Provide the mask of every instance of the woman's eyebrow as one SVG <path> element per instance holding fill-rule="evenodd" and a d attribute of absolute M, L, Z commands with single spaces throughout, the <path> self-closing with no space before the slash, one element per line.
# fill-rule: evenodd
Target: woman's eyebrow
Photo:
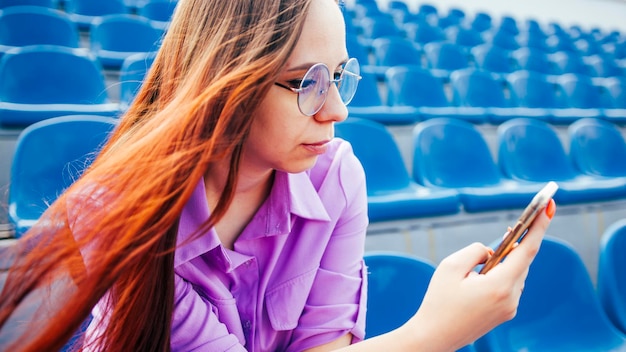
<path fill-rule="evenodd" d="M 289 68 L 286 70 L 287 72 L 300 71 L 307 70 L 314 65 L 320 63 L 318 62 L 308 62 L 310 63 L 305 63 Z M 349 58 L 345 57 L 336 67 L 339 67 L 343 65 L 347 62 Z"/>

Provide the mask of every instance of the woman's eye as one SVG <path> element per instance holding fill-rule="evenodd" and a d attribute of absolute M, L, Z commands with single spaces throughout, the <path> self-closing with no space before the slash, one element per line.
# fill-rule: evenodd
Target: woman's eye
<path fill-rule="evenodd" d="M 333 75 L 333 80 L 339 80 L 341 78 L 342 72 L 335 72 Z"/>
<path fill-rule="evenodd" d="M 311 87 L 315 85 L 317 81 L 313 79 L 306 79 L 299 81 L 301 85 L 299 86 L 304 89 L 307 88 Z"/>

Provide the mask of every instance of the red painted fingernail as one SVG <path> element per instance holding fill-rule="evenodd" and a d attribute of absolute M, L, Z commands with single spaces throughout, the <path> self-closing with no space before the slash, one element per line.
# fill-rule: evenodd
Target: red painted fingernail
<path fill-rule="evenodd" d="M 555 203 L 553 199 L 551 199 L 547 206 L 545 211 L 547 216 L 551 219 L 552 219 L 555 213 L 556 207 Z"/>

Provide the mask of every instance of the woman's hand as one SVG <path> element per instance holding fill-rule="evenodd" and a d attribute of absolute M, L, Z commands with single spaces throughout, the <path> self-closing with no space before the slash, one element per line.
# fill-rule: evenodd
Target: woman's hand
<path fill-rule="evenodd" d="M 504 261 L 482 276 L 473 270 L 476 266 L 486 261 L 493 251 L 484 245 L 475 243 L 452 254 L 443 260 L 439 265 L 431 280 L 427 293 L 419 310 L 401 329 L 427 344 L 425 347 L 430 351 L 450 351 L 461 347 L 474 341 L 498 325 L 513 318 L 516 314 L 517 308 L 529 267 L 539 249 L 541 242 L 555 210 L 555 201 L 551 200 L 545 211 L 540 214 L 530 228 L 524 239 L 507 257 Z"/>

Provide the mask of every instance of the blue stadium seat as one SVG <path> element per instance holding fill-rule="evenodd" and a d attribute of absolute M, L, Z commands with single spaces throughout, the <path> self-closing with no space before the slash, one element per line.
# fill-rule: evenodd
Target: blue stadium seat
<path fill-rule="evenodd" d="M 559 184 L 559 189 L 554 196 L 556 203 L 567 204 L 603 201 L 623 198 L 626 194 L 626 178 L 606 178 L 583 174 L 575 169 L 565 150 L 555 129 L 548 123 L 534 119 L 521 118 L 510 120 L 501 124 L 497 129 L 498 141 L 498 163 L 505 176 L 520 181 L 539 183 L 554 181 Z"/>
<path fill-rule="evenodd" d="M 394 252 L 377 252 L 366 252 L 364 258 L 368 273 L 368 298 L 366 322 L 366 338 L 371 338 L 398 328 L 411 318 L 418 309 L 427 290 L 430 281 L 435 269 L 435 264 L 424 259 L 412 255 Z"/>
<path fill-rule="evenodd" d="M 517 36 L 520 32 L 519 28 L 518 27 L 516 19 L 510 16 L 502 16 L 496 26 L 498 32 L 505 32 L 512 35 Z"/>
<path fill-rule="evenodd" d="M 84 0 L 67 0 L 65 6 L 65 11 L 69 14 L 71 19 L 78 25 L 80 30 L 89 31 L 93 20 L 103 16 L 115 14 L 126 14 L 130 13 L 130 8 L 121 0 L 108 0 L 104 1 Z"/>
<path fill-rule="evenodd" d="M 511 99 L 515 101 L 518 106 L 545 110 L 545 116 L 548 116 L 548 122 L 556 124 L 569 124 L 581 118 L 590 117 L 598 117 L 599 110 L 595 109 L 583 109 L 574 107 L 570 107 L 560 93 L 556 84 L 550 81 L 547 76 L 537 72 L 527 71 L 522 70 L 511 73 L 507 78 L 511 93 Z"/>
<path fill-rule="evenodd" d="M 575 52 L 567 51 L 560 51 L 555 53 L 550 56 L 550 60 L 554 62 L 560 74 L 570 73 L 582 75 L 591 75 L 591 67 L 586 64 L 583 59 L 581 55 Z"/>
<path fill-rule="evenodd" d="M 484 40 L 481 33 L 470 27 L 465 27 L 462 25 L 457 26 L 452 26 L 448 27 L 445 31 L 446 36 L 448 41 L 466 48 L 471 48 L 484 43 Z"/>
<path fill-rule="evenodd" d="M 163 32 L 153 26 L 149 20 L 141 17 L 130 15 L 119 14 L 115 15 L 109 15 L 100 17 L 93 21 L 90 34 L 91 49 L 105 68 L 119 69 L 126 58 L 131 55 L 138 53 L 152 52 L 157 50 Z"/>
<path fill-rule="evenodd" d="M 53 201 L 78 178 L 94 158 L 96 153 L 114 128 L 117 120 L 110 117 L 73 115 L 53 118 L 33 124 L 22 131 L 17 141 L 11 169 L 11 181 L 9 191 L 9 219 L 15 228 L 16 237 L 19 237 L 30 228 Z"/>
<path fill-rule="evenodd" d="M 512 57 L 517 61 L 518 69 L 539 72 L 548 75 L 558 74 L 557 70 L 554 64 L 548 56 L 546 52 L 540 49 L 524 47 L 512 52 Z"/>
<path fill-rule="evenodd" d="M 0 3 L 0 9 L 8 9 L 9 7 L 22 6 L 36 6 L 52 8 L 57 8 L 58 4 L 57 0 L 2 0 Z"/>
<path fill-rule="evenodd" d="M 477 12 L 471 22 L 471 27 L 476 30 L 482 33 L 492 28 L 492 18 L 488 13 L 482 12 Z"/>
<path fill-rule="evenodd" d="M 176 7 L 178 0 L 148 0 L 141 6 L 137 7 L 137 14 L 144 17 L 154 21 L 166 23 L 170 21 Z"/>
<path fill-rule="evenodd" d="M 429 70 L 413 66 L 403 66 L 401 67 L 392 67 L 386 73 L 386 81 L 388 94 L 387 103 L 392 106 L 410 106 L 418 109 L 419 117 L 423 120 L 438 117 L 457 117 L 475 123 L 482 123 L 488 121 L 482 111 L 463 109 L 451 105 L 445 93 L 442 79 L 433 75 Z"/>
<path fill-rule="evenodd" d="M 374 63 L 381 68 L 383 73 L 388 68 L 392 66 L 409 65 L 421 65 L 422 54 L 416 45 L 409 39 L 397 37 L 386 37 L 374 39 L 371 44 L 374 58 Z"/>
<path fill-rule="evenodd" d="M 76 114 L 91 114 L 115 116 L 119 113 L 119 104 L 111 102 L 108 97 L 101 68 L 95 57 L 85 50 L 58 46 L 41 45 L 43 46 L 28 46 L 9 50 L 0 61 L 0 124 L 7 126 L 26 126 L 38 121 L 57 116 Z"/>
<path fill-rule="evenodd" d="M 510 32 L 506 30 L 495 30 L 486 34 L 487 38 L 486 37 L 486 42 L 500 47 L 506 50 L 510 50 L 511 51 L 519 49 L 521 46 L 517 40 L 517 35 Z"/>
<path fill-rule="evenodd" d="M 418 123 L 413 130 L 413 163 L 412 176 L 415 181 L 429 188 L 439 188 L 452 189 L 458 191 L 465 211 L 474 212 L 520 208 L 524 208 L 540 188 L 540 185 L 522 183 L 504 178 L 493 159 L 489 148 L 480 131 L 472 124 L 455 119 L 441 118 Z"/>
<path fill-rule="evenodd" d="M 431 25 L 428 22 L 421 21 L 417 22 L 408 22 L 403 25 L 403 30 L 405 31 L 407 39 L 411 40 L 422 48 L 426 44 L 431 42 L 435 42 L 445 40 L 445 33 L 440 27 Z"/>
<path fill-rule="evenodd" d="M 469 54 L 464 48 L 456 44 L 448 42 L 432 42 L 425 45 L 423 49 L 426 59 L 427 67 L 430 68 L 432 73 L 438 77 L 447 78 L 451 71 L 469 67 Z"/>
<path fill-rule="evenodd" d="M 626 76 L 624 77 L 609 77 L 601 80 L 600 87 L 603 97 L 608 101 L 606 104 L 607 108 L 603 110 L 604 117 L 608 120 L 613 122 L 622 124 L 626 123 Z"/>
<path fill-rule="evenodd" d="M 471 49 L 472 58 L 475 64 L 478 68 L 498 74 L 503 76 L 516 70 L 516 62 L 512 59 L 509 51 L 497 46 L 490 44 L 482 44 Z"/>
<path fill-rule="evenodd" d="M 120 69 L 120 108 L 123 112 L 128 108 L 134 99 L 142 83 L 147 72 L 150 68 L 156 55 L 156 52 L 151 52 L 147 53 L 138 53 L 130 56 L 125 59 Z"/>
<path fill-rule="evenodd" d="M 604 116 L 602 109 L 606 107 L 605 102 L 602 98 L 600 89 L 594 85 L 590 77 L 582 75 L 568 74 L 558 76 L 557 83 L 563 95 L 566 106 L 570 108 L 579 109 L 579 117 L 593 117 L 598 118 Z M 572 122 L 576 120 L 565 121 Z"/>
<path fill-rule="evenodd" d="M 459 213 L 460 209 L 458 194 L 451 190 L 433 190 L 420 186 L 411 180 L 397 145 L 390 132 L 381 124 L 375 122 L 357 118 L 350 118 L 335 125 L 336 136 L 351 142 L 355 154 L 362 164 L 364 168 L 367 180 L 368 204 L 368 212 L 370 221 L 374 222 L 443 215 Z"/>
<path fill-rule="evenodd" d="M 498 326 L 474 343 L 477 350 L 494 352 L 525 351 L 622 351 L 626 349 L 626 337 L 617 330 L 608 319 L 601 306 L 588 272 L 580 256 L 572 246 L 563 240 L 546 236 L 535 259 L 531 265 L 515 318 Z"/>
<path fill-rule="evenodd" d="M 349 55 L 356 58 L 361 66 L 362 70 L 363 70 L 370 65 L 369 52 L 369 46 L 368 48 L 364 45 L 360 41 L 357 34 L 353 34 L 347 33 L 346 38 L 346 44 Z"/>
<path fill-rule="evenodd" d="M 570 142 L 569 154 L 575 165 L 579 170 L 586 174 L 608 177 L 626 177 L 626 142 L 621 132 L 615 124 L 599 119 L 585 118 L 572 123 L 568 128 L 568 134 Z"/>
<path fill-rule="evenodd" d="M 358 117 L 379 122 L 386 125 L 402 125 L 416 123 L 419 119 L 419 114 L 417 109 L 407 106 L 389 106 L 383 104 L 379 91 L 376 74 L 365 72 L 361 73 L 362 78 L 359 83 L 359 86 L 353 99 L 348 106 L 349 117 Z"/>
<path fill-rule="evenodd" d="M 599 297 L 603 307 L 610 320 L 622 333 L 626 334 L 626 256 L 623 254 L 626 253 L 626 217 L 612 224 L 603 232 L 600 243 L 597 288 Z"/>
<path fill-rule="evenodd" d="M 391 16 L 387 14 L 381 14 L 376 16 L 369 16 L 362 19 L 358 22 L 361 26 L 362 30 L 362 34 L 364 38 L 371 40 L 382 37 L 404 37 L 404 34 L 396 24 Z"/>
<path fill-rule="evenodd" d="M 366 338 L 371 338 L 390 331 L 399 327 L 409 320 L 419 307 L 427 290 L 431 278 L 435 270 L 435 264 L 422 258 L 403 253 L 391 252 L 374 251 L 365 253 L 364 259 L 368 269 L 368 300 L 366 322 Z M 458 350 L 462 352 L 475 351 L 473 344 Z"/>
<path fill-rule="evenodd" d="M 558 34 L 554 34 L 550 36 L 546 39 L 546 44 L 550 52 L 557 52 L 562 51 L 574 53 L 580 55 L 580 53 L 574 43 L 570 36 L 566 33 L 562 33 Z"/>
<path fill-rule="evenodd" d="M 79 45 L 79 33 L 77 27 L 64 12 L 45 7 L 37 6 L 13 6 L 2 11 L 0 18 L 0 57 L 7 51 L 15 47 L 19 47 L 31 45 L 57 45 L 77 48 Z"/>
<path fill-rule="evenodd" d="M 586 57 L 586 62 L 592 69 L 591 74 L 597 77 L 617 77 L 626 76 L 626 71 L 617 65 L 614 60 L 610 58 L 606 58 L 599 55 L 595 55 Z"/>
<path fill-rule="evenodd" d="M 505 84 L 494 74 L 490 72 L 473 68 L 469 68 L 451 72 L 450 81 L 453 93 L 453 102 L 464 110 L 466 110 L 484 114 L 490 123 L 498 124 L 509 119 L 519 117 L 529 117 L 546 119 L 550 116 L 546 110 L 521 107 L 512 107 L 511 103 L 505 96 Z"/>

